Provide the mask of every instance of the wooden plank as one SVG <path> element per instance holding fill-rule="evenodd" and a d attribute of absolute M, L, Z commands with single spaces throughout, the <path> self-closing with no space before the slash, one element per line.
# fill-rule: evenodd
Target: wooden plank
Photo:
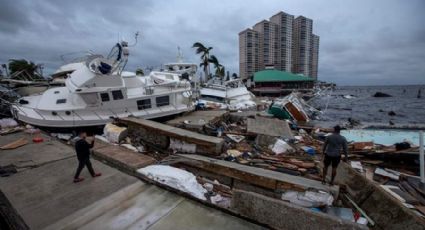
<path fill-rule="evenodd" d="M 206 157 L 198 155 L 184 154 L 177 154 L 182 159 L 179 164 L 187 165 L 205 170 L 210 172 L 240 180 L 247 183 L 270 189 L 284 188 L 298 190 L 304 190 L 308 188 L 313 188 L 330 192 L 335 195 L 338 191 L 340 189 L 336 186 L 331 187 L 326 185 L 321 184 L 321 182 L 297 176 L 277 172 L 260 168 L 253 167 L 240 164 Z"/>
<path fill-rule="evenodd" d="M 21 138 L 8 144 L 1 146 L 0 149 L 5 150 L 14 149 L 22 146 L 28 144 L 28 140 L 24 137 L 22 138 Z"/>

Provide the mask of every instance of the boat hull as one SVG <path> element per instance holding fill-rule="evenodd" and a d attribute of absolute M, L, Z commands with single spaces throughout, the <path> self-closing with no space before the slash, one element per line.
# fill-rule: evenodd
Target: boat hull
<path fill-rule="evenodd" d="M 11 109 L 13 115 L 15 119 L 25 123 L 40 127 L 59 128 L 72 128 L 85 127 L 102 126 L 110 122 L 114 119 L 118 118 L 131 117 L 137 117 L 147 119 L 152 119 L 174 115 L 175 115 L 193 110 L 193 106 L 179 106 L 181 107 L 170 106 L 167 108 L 160 108 L 150 112 L 148 111 L 143 111 L 146 112 L 142 115 L 135 113 L 129 113 L 115 114 L 111 113 L 109 117 L 103 115 L 103 119 L 92 119 L 97 116 L 84 116 L 78 115 L 68 119 L 64 118 L 52 119 L 38 119 L 33 116 L 29 115 L 28 110 L 26 114 L 21 108 L 20 108 L 15 105 L 13 105 Z"/>

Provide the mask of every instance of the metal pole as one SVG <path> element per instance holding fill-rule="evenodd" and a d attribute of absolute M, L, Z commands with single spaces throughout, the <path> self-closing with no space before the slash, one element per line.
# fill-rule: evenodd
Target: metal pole
<path fill-rule="evenodd" d="M 420 131 L 419 134 L 419 138 L 420 138 L 419 142 L 420 148 L 420 155 L 419 153 L 420 161 L 420 174 L 421 182 L 424 183 L 425 183 L 425 171 L 424 166 L 425 168 L 424 149 L 424 138 L 423 131 Z"/>

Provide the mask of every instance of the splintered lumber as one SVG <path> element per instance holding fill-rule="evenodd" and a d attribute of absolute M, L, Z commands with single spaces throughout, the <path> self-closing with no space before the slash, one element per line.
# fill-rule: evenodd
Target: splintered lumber
<path fill-rule="evenodd" d="M 402 181 L 399 183 L 402 189 L 403 189 L 416 199 L 423 205 L 425 205 L 425 200 L 411 185 L 406 181 Z"/>
<path fill-rule="evenodd" d="M 298 167 L 307 169 L 316 167 L 314 162 L 307 162 L 292 158 L 281 158 L 270 156 L 262 155 L 258 156 L 262 159 L 271 161 L 276 162 L 282 162 L 297 166 Z"/>
<path fill-rule="evenodd" d="M 271 118 L 258 117 L 258 116 L 254 118 L 256 119 L 250 118 L 247 119 L 247 133 L 250 134 L 258 134 L 276 137 L 293 138 L 293 136 L 292 131 L 291 131 L 287 121 Z"/>
<path fill-rule="evenodd" d="M 24 145 L 28 144 L 28 139 L 27 141 L 25 137 L 21 138 L 8 144 L 1 146 L 0 149 L 4 150 L 13 149 L 20 147 Z"/>
<path fill-rule="evenodd" d="M 224 142 L 223 138 L 214 137 L 201 134 L 183 129 L 171 126 L 154 121 L 136 118 L 123 118 L 119 120 L 128 125 L 128 131 L 130 136 L 141 139 L 152 146 L 163 149 L 169 148 L 170 143 L 170 139 L 182 141 L 185 142 L 182 144 L 192 144 L 196 145 L 196 153 L 204 154 L 209 155 L 218 155 L 222 153 L 222 149 Z"/>
<path fill-rule="evenodd" d="M 374 226 L 375 224 L 375 222 L 367 215 L 365 211 L 358 206 L 348 195 L 344 194 L 344 195 L 355 208 L 367 219 L 371 226 Z"/>
<path fill-rule="evenodd" d="M 299 191 L 304 191 L 309 188 L 312 188 L 337 194 L 339 189 L 336 185 L 332 187 L 321 184 L 321 182 L 301 177 L 273 171 L 261 168 L 253 167 L 231 162 L 220 160 L 198 155 L 188 154 L 177 154 L 181 158 L 180 165 L 196 168 L 216 174 L 229 177 L 235 179 L 254 185 L 265 188 L 274 190 L 279 189 L 287 189 Z"/>

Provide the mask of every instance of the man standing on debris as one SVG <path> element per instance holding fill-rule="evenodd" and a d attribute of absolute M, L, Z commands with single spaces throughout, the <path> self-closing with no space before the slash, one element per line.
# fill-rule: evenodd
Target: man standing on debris
<path fill-rule="evenodd" d="M 92 176 L 92 177 L 96 177 L 101 176 L 101 173 L 95 173 L 91 163 L 90 160 L 90 151 L 92 147 L 93 149 L 94 143 L 94 138 L 90 138 L 90 140 L 87 140 L 87 134 L 84 130 L 79 133 L 79 138 L 80 138 L 75 144 L 75 151 L 76 149 L 77 156 L 79 163 L 76 173 L 74 177 L 74 183 L 82 182 L 85 179 L 80 177 L 79 176 L 83 168 L 86 166 Z"/>
<path fill-rule="evenodd" d="M 333 185 L 335 176 L 336 176 L 337 170 L 338 165 L 341 159 L 341 150 L 343 151 L 345 156 L 344 161 L 348 160 L 347 143 L 347 139 L 340 134 L 341 127 L 338 125 L 334 127 L 334 131 L 331 135 L 327 137 L 323 147 L 324 159 L 324 165 L 322 178 L 322 183 L 325 184 L 326 174 L 327 176 L 327 170 L 330 164 L 332 164 L 332 175 L 330 184 Z"/>

